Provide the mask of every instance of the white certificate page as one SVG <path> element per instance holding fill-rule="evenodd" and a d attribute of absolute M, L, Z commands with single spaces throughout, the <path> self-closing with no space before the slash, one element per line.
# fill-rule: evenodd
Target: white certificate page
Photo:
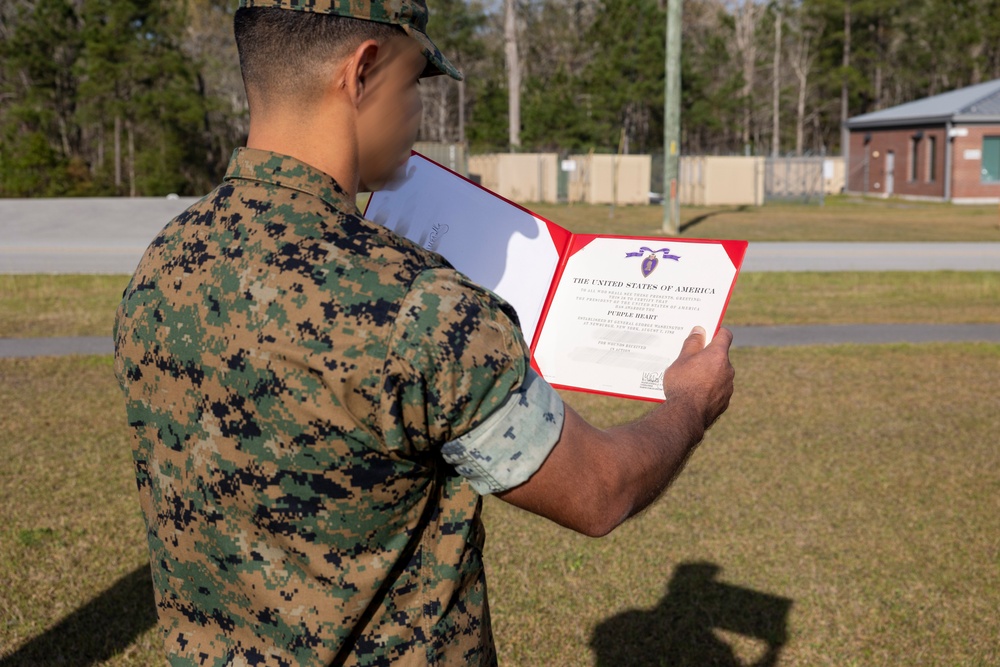
<path fill-rule="evenodd" d="M 426 249 L 441 254 L 459 271 L 506 300 L 517 312 L 525 340 L 531 345 L 549 287 L 555 275 L 560 255 L 543 220 L 418 155 L 413 155 L 406 166 L 405 176 L 372 196 L 366 212 L 366 217 L 417 243 Z"/>
<path fill-rule="evenodd" d="M 553 385 L 659 400 L 663 400 L 662 371 L 679 356 L 683 342 L 696 324 L 713 336 L 721 321 L 738 269 L 721 242 L 688 242 L 671 239 L 601 238 L 594 238 L 569 258 L 547 314 L 534 356 L 542 375 Z"/>

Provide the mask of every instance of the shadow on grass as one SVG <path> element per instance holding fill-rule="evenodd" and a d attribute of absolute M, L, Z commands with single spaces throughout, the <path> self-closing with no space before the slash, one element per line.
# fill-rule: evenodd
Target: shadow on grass
<path fill-rule="evenodd" d="M 763 667 L 777 664 L 780 652 L 787 640 L 787 622 L 793 600 L 717 581 L 721 567 L 711 563 L 697 562 L 678 565 L 668 586 L 666 594 L 655 608 L 644 610 L 630 610 L 611 617 L 597 626 L 590 642 L 598 667 L 659 667 L 667 664 L 673 667 Z M 732 646 L 717 635 L 716 629 L 737 634 L 752 641 L 757 657 L 749 663 L 738 658 Z"/>
<path fill-rule="evenodd" d="M 725 209 L 711 212 L 700 215 L 693 218 L 680 226 L 679 233 L 683 234 L 690 229 L 704 221 L 714 216 L 724 213 L 740 213 L 746 211 L 749 207 L 746 205 L 741 205 L 732 209 Z"/>
<path fill-rule="evenodd" d="M 155 604 L 149 564 L 143 565 L 124 576 L 97 597 L 75 611 L 44 633 L 30 640 L 8 656 L 0 658 L 0 667 L 23 667 L 43 665 L 63 665 L 71 667 L 84 667 L 107 660 L 129 647 L 140 635 L 156 624 Z"/>

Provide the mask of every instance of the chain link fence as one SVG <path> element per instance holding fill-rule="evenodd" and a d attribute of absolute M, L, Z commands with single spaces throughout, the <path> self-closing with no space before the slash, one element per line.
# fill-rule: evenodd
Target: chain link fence
<path fill-rule="evenodd" d="M 823 204 L 825 196 L 824 156 L 816 157 L 768 157 L 765 161 L 765 170 L 764 198 L 765 202 L 776 201 Z"/>

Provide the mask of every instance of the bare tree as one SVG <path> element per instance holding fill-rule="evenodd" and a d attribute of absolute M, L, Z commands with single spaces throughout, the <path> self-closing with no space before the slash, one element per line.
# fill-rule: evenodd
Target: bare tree
<path fill-rule="evenodd" d="M 751 144 L 751 138 L 758 135 L 754 127 L 754 111 L 753 104 L 756 81 L 756 75 L 758 56 L 758 27 L 766 7 L 752 0 L 739 0 L 733 10 L 735 25 L 734 45 L 736 51 L 734 58 L 739 64 L 743 77 L 743 86 L 740 92 L 744 106 L 741 138 L 745 148 Z"/>
<path fill-rule="evenodd" d="M 242 144 L 249 129 L 249 110 L 245 94 L 233 32 L 233 10 L 228 0 L 186 0 L 184 5 L 186 22 L 181 44 L 182 50 L 200 64 L 198 75 L 198 85 L 202 96 L 220 101 L 220 107 L 207 113 L 203 124 L 215 153 L 209 159 L 224 167 L 228 162 L 233 148 Z"/>
<path fill-rule="evenodd" d="M 450 94 L 452 87 L 450 77 L 428 77 L 422 80 L 420 90 L 423 112 L 421 121 L 420 136 L 421 140 L 437 142 L 448 142 L 456 140 L 455 125 L 453 121 Z"/>
<path fill-rule="evenodd" d="M 847 156 L 849 133 L 846 124 L 849 112 L 848 70 L 850 66 L 851 44 L 851 0 L 844 0 L 844 39 L 842 57 L 842 71 L 840 115 L 841 131 L 841 154 Z"/>
<path fill-rule="evenodd" d="M 795 79 L 796 87 L 796 131 L 795 152 L 798 157 L 803 154 L 806 117 L 806 108 L 809 91 L 809 79 L 816 57 L 815 45 L 821 38 L 823 25 L 811 23 L 800 6 L 797 11 L 792 12 L 788 18 L 789 29 L 792 34 L 789 46 L 789 63 Z"/>

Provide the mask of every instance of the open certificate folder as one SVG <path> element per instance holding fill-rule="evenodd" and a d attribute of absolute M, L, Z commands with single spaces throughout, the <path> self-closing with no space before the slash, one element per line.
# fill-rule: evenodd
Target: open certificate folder
<path fill-rule="evenodd" d="M 525 340 L 530 342 L 533 366 L 552 386 L 633 398 L 662 401 L 662 372 L 679 354 L 683 342 L 696 324 L 712 334 L 718 331 L 746 251 L 747 241 L 708 240 L 573 234 L 416 153 L 405 166 L 405 176 L 370 197 L 366 217 L 445 257 L 458 270 L 508 301 L 518 314 Z"/>

